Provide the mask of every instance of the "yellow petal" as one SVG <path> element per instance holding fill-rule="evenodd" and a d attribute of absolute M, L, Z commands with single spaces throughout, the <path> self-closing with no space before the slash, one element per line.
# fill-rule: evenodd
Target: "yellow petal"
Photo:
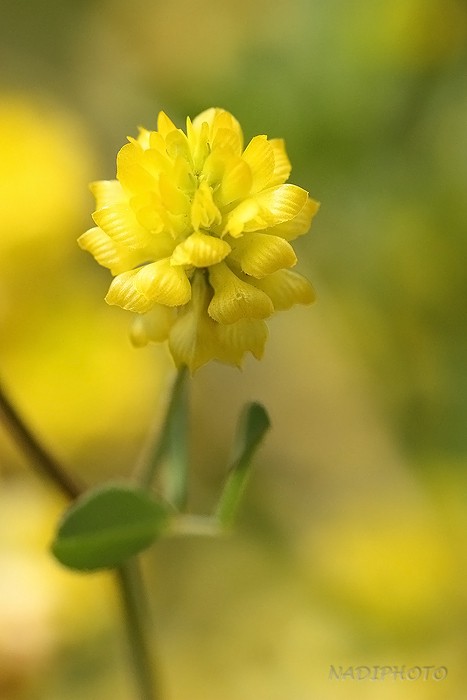
<path fill-rule="evenodd" d="M 209 127 L 206 122 L 194 126 L 190 119 L 187 117 L 187 137 L 192 156 L 193 163 L 193 167 L 196 173 L 201 172 L 205 161 L 210 151 L 208 143 L 209 137 Z"/>
<path fill-rule="evenodd" d="M 130 198 L 130 205 L 135 214 L 137 221 L 149 232 L 148 247 L 154 239 L 154 233 L 158 236 L 167 235 L 171 235 L 173 240 L 183 233 L 187 234 L 187 216 L 183 214 L 173 214 L 163 203 L 159 195 L 154 192 L 144 192 Z M 174 244 L 171 250 L 166 254 L 170 254 L 175 246 Z"/>
<path fill-rule="evenodd" d="M 252 193 L 256 193 L 268 186 L 274 171 L 274 154 L 273 149 L 265 136 L 260 135 L 253 138 L 248 145 L 242 156 L 243 160 L 249 165 L 252 173 Z"/>
<path fill-rule="evenodd" d="M 78 238 L 78 243 L 81 248 L 91 253 L 99 264 L 110 269 L 112 275 L 117 275 L 144 262 L 144 254 L 139 251 L 131 250 L 116 243 L 103 231 L 99 227 L 94 227 L 87 231 Z"/>
<path fill-rule="evenodd" d="M 241 280 L 229 269 L 224 262 L 209 268 L 209 281 L 215 292 L 208 309 L 209 315 L 217 322 L 226 324 L 233 323 L 243 318 L 256 319 L 263 319 L 273 314 L 273 306 L 269 297 L 260 290 Z"/>
<path fill-rule="evenodd" d="M 159 198 L 156 193 L 147 191 L 136 195 L 130 198 L 129 203 L 132 210 L 134 211 L 136 219 L 141 226 L 152 234 L 156 233 L 158 234 L 162 232 L 167 224 L 167 214 L 163 209 Z"/>
<path fill-rule="evenodd" d="M 137 141 L 140 146 L 144 149 L 148 149 L 150 146 L 150 140 L 151 132 L 143 127 L 139 126 L 141 127 L 138 127 L 138 134 Z"/>
<path fill-rule="evenodd" d="M 141 347 L 146 345 L 150 342 L 161 342 L 167 339 L 169 334 L 170 329 L 175 319 L 175 309 L 163 305 L 155 304 L 148 313 L 137 315 L 134 319 L 130 329 L 130 338 L 132 343 L 137 347 Z"/>
<path fill-rule="evenodd" d="M 141 294 L 150 299 L 151 303 L 157 303 L 172 307 L 182 305 L 187 303 L 191 296 L 191 286 L 186 274 L 182 268 L 171 265 L 169 257 L 156 262 L 145 265 L 139 269 L 134 281 L 135 287 Z"/>
<path fill-rule="evenodd" d="M 227 162 L 225 153 L 220 149 L 213 151 L 209 154 L 204 163 L 201 174 L 201 181 L 206 183 L 213 188 L 216 189 L 221 182 L 226 170 Z"/>
<path fill-rule="evenodd" d="M 295 253 L 291 245 L 285 240 L 277 236 L 253 232 L 255 233 L 248 233 L 238 240 L 233 252 L 233 259 L 238 260 L 243 271 L 248 275 L 258 278 L 262 278 L 275 272 L 283 268 L 291 267 L 296 264 L 297 260 Z"/>
<path fill-rule="evenodd" d="M 246 352 L 251 352 L 258 360 L 262 356 L 268 333 L 266 325 L 263 321 L 244 319 L 228 325 L 222 325 L 211 319 L 208 315 L 207 310 L 212 294 L 203 274 L 198 272 L 193 276 L 192 286 L 193 290 L 191 301 L 184 307 L 180 311 L 177 319 L 171 328 L 169 336 L 169 347 L 177 365 L 187 364 L 192 373 L 210 360 L 216 360 L 233 365 L 240 366 Z"/>
<path fill-rule="evenodd" d="M 212 107 L 205 110 L 196 116 L 193 120 L 193 127 L 198 129 L 201 128 L 203 123 L 205 123 L 208 125 L 210 132 L 210 137 L 214 121 L 219 113 L 223 111 L 221 108 Z"/>
<path fill-rule="evenodd" d="M 188 266 L 192 266 L 200 268 L 207 267 L 214 265 L 222 261 L 231 251 L 230 245 L 225 241 L 213 236 L 200 232 L 195 232 L 175 248 L 171 258 L 172 265 Z"/>
<path fill-rule="evenodd" d="M 151 236 L 151 242 L 143 251 L 147 253 L 144 261 L 153 260 L 155 261 L 164 258 L 170 257 L 174 251 L 175 245 L 174 237 L 169 233 L 164 231 L 162 232 Z"/>
<path fill-rule="evenodd" d="M 306 278 L 294 271 L 288 270 L 280 270 L 263 279 L 253 281 L 254 285 L 266 293 L 271 300 L 276 311 L 289 309 L 295 304 L 311 304 L 315 299 L 315 293 L 311 284 Z"/>
<path fill-rule="evenodd" d="M 221 214 L 215 203 L 214 204 L 212 189 L 206 182 L 202 182 L 195 193 L 191 209 L 191 221 L 195 232 L 200 228 L 208 229 L 212 226 L 221 222 Z"/>
<path fill-rule="evenodd" d="M 203 274 L 198 273 L 193 276 L 192 287 L 192 297 L 189 303 L 180 310 L 178 317 L 170 330 L 169 341 L 169 348 L 177 366 L 184 364 L 188 366 L 192 373 L 207 362 L 217 356 L 219 342 L 216 335 L 216 323 L 207 315 L 207 307 L 210 297 L 210 292 Z"/>
<path fill-rule="evenodd" d="M 93 218 L 96 224 L 106 232 L 115 242 L 133 249 L 143 247 L 148 244 L 149 235 L 146 229 L 139 224 L 133 211 L 127 203 L 121 202 L 122 203 L 113 204 L 98 210 L 93 214 Z"/>
<path fill-rule="evenodd" d="M 172 172 L 173 165 L 171 159 L 166 155 L 165 148 L 163 153 L 156 149 L 152 148 L 145 150 L 141 160 L 141 164 L 149 174 L 155 178 L 155 179 L 159 177 L 161 173 L 166 173 L 168 174 Z"/>
<path fill-rule="evenodd" d="M 256 195 L 245 200 L 229 213 L 226 219 L 222 235 L 228 233 L 236 238 L 244 232 L 260 231 L 286 221 L 295 217 L 305 205 L 308 196 L 306 191 L 299 187 L 289 184 L 285 184 L 264 190 Z"/>
<path fill-rule="evenodd" d="M 96 209 L 98 209 L 117 203 L 125 201 L 126 197 L 121 185 L 117 180 L 106 180 L 93 182 L 89 186 L 89 187 L 96 200 Z"/>
<path fill-rule="evenodd" d="M 192 309 L 186 309 L 183 312 L 172 326 L 169 336 L 169 348 L 177 367 L 186 364 L 192 373 L 212 359 L 212 348 L 211 331 L 207 332 L 206 325 L 202 323 Z"/>
<path fill-rule="evenodd" d="M 166 145 L 164 137 L 157 131 L 151 131 L 149 137 L 149 148 L 152 150 L 156 150 L 162 154 L 166 154 Z"/>
<path fill-rule="evenodd" d="M 289 176 L 291 171 L 291 165 L 285 149 L 285 143 L 283 139 L 272 139 L 268 141 L 273 150 L 274 158 L 274 171 L 270 182 L 270 186 L 279 185 L 285 183 Z"/>
<path fill-rule="evenodd" d="M 229 233 L 231 236 L 236 237 L 241 236 L 246 227 L 253 221 L 256 221 L 259 210 L 259 206 L 256 199 L 251 198 L 243 201 L 228 214 L 222 234 L 223 235 Z M 263 229 L 268 225 L 264 224 Z"/>
<path fill-rule="evenodd" d="M 217 108 L 215 118 L 214 116 L 211 143 L 215 142 L 217 131 L 223 130 L 227 130 L 235 132 L 239 140 L 239 154 L 243 147 L 243 133 L 240 125 L 236 118 L 229 112 L 223 109 Z"/>
<path fill-rule="evenodd" d="M 185 159 L 181 157 L 177 157 L 173 163 L 172 178 L 177 187 L 187 194 L 192 195 L 197 187 L 198 183 L 192 169 Z"/>
<path fill-rule="evenodd" d="M 226 160 L 224 171 L 218 191 L 216 193 L 216 199 L 221 207 L 225 206 L 237 200 L 245 198 L 249 194 L 252 187 L 252 175 L 250 167 L 242 158 L 233 156 Z"/>
<path fill-rule="evenodd" d="M 215 150 L 219 148 L 224 150 L 226 149 L 238 156 L 240 156 L 242 147 L 242 137 L 238 132 L 230 128 L 218 128 L 212 140 L 212 150 Z"/>
<path fill-rule="evenodd" d="M 159 181 L 159 189 L 161 197 L 161 204 L 174 214 L 187 214 L 189 210 L 189 201 L 187 197 L 177 186 L 169 176 L 165 173 L 161 173 Z"/>
<path fill-rule="evenodd" d="M 301 211 L 308 199 L 308 195 L 306 191 L 299 187 L 291 184 L 284 184 L 278 186 L 269 188 L 258 194 L 255 199 L 260 209 L 260 216 L 271 226 L 287 221 L 293 218 Z M 256 222 L 252 221 L 248 229 L 245 226 L 245 230 L 255 230 L 251 226 Z"/>
<path fill-rule="evenodd" d="M 220 129 L 232 129 L 238 136 L 242 148 L 243 143 L 243 135 L 241 127 L 239 123 L 232 114 L 220 108 L 209 108 L 195 117 L 193 120 L 193 127 L 196 129 L 200 129 L 203 123 L 207 123 L 209 130 L 209 140 L 212 145 L 216 132 Z"/>
<path fill-rule="evenodd" d="M 240 366 L 246 352 L 251 352 L 258 360 L 262 358 L 266 341 L 268 337 L 268 329 L 266 323 L 261 320 L 242 319 L 234 323 L 226 325 L 221 324 L 217 324 L 216 329 L 216 333 L 219 340 L 219 345 L 216 356 L 220 361 Z"/>
<path fill-rule="evenodd" d="M 166 149 L 168 154 L 172 159 L 176 159 L 177 157 L 181 156 L 188 161 L 191 162 L 191 152 L 187 137 L 181 130 L 178 129 L 171 132 L 165 137 L 166 143 Z"/>
<path fill-rule="evenodd" d="M 125 190 L 134 194 L 141 192 L 153 190 L 157 183 L 155 179 L 143 166 L 144 151 L 136 141 L 127 144 L 121 148 L 117 156 L 117 178 Z"/>
<path fill-rule="evenodd" d="M 170 230 L 174 238 L 179 240 L 187 236 L 193 229 L 189 222 L 189 218 L 185 215 L 181 215 L 169 214 L 170 224 L 169 230 Z"/>
<path fill-rule="evenodd" d="M 283 238 L 286 240 L 290 241 L 308 232 L 313 218 L 319 209 L 319 203 L 309 198 L 308 199 L 304 206 L 296 216 L 289 220 L 267 229 L 267 232 Z"/>
<path fill-rule="evenodd" d="M 127 310 L 139 313 L 144 313 L 148 311 L 154 303 L 135 288 L 135 278 L 138 273 L 139 269 L 135 269 L 117 275 L 113 280 L 110 286 L 109 290 L 105 299 L 108 304 L 119 306 Z"/>
<path fill-rule="evenodd" d="M 164 111 L 160 111 L 158 115 L 157 122 L 157 130 L 164 139 L 168 134 L 177 129 L 175 125 L 171 120 Z"/>

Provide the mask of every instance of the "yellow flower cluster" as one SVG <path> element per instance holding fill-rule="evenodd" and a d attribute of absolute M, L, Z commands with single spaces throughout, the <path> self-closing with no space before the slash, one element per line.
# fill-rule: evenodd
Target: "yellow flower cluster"
<path fill-rule="evenodd" d="M 117 155 L 117 180 L 95 182 L 90 186 L 98 205 L 93 217 L 96 226 L 79 237 L 79 244 L 115 275 L 105 301 L 138 314 L 133 325 L 132 338 L 136 346 L 166 340 L 177 365 L 186 364 L 193 371 L 212 359 L 239 366 L 247 350 L 260 359 L 267 336 L 265 318 L 296 303 L 311 303 L 314 297 L 313 289 L 305 278 L 289 269 L 296 264 L 296 256 L 289 241 L 307 232 L 319 205 L 300 187 L 286 183 L 291 167 L 282 140 L 256 135 L 244 149 L 241 126 L 231 114 L 219 108 L 210 108 L 188 122 L 185 134 L 162 112 L 158 115 L 157 132 L 141 129 L 137 139 L 130 138 Z"/>

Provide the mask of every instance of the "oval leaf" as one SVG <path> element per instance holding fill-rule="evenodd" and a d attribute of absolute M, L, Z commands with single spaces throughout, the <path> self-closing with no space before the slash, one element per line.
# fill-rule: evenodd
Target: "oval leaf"
<path fill-rule="evenodd" d="M 234 520 L 250 474 L 252 460 L 255 452 L 260 445 L 267 431 L 270 427 L 270 420 L 265 408 L 260 404 L 255 402 L 245 406 L 240 416 L 231 463 L 228 474 L 215 514 L 218 521 L 223 527 L 230 527 Z"/>
<path fill-rule="evenodd" d="M 74 503 L 66 512 L 59 526 L 56 537 L 52 545 L 52 552 L 59 561 L 69 568 L 88 571 L 118 566 L 128 558 L 147 548 L 167 527 L 171 512 L 170 507 L 139 487 L 119 484 L 107 484 L 87 492 Z"/>

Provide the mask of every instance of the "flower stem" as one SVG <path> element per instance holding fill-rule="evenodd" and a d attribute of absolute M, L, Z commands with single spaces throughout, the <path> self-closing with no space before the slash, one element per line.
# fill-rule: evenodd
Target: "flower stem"
<path fill-rule="evenodd" d="M 146 596 L 137 560 L 133 558 L 114 571 L 120 590 L 125 614 L 135 676 L 140 690 L 140 700 L 161 700 L 161 696 L 156 686 L 155 672 L 151 669 L 151 655 L 144 621 L 148 619 L 145 609 L 146 605 Z M 0 418 L 16 443 L 39 472 L 46 475 L 67 497 L 73 500 L 85 491 L 85 487 L 68 474 L 66 470 L 39 441 L 12 404 L 0 383 Z"/>
<path fill-rule="evenodd" d="M 130 652 L 132 657 L 136 679 L 139 689 L 139 700 L 161 700 L 162 696 L 159 688 L 156 683 L 156 678 L 154 668 L 154 660 L 150 651 L 151 647 L 148 632 L 148 619 L 147 602 L 138 560 L 133 558 L 121 565 L 116 571 L 122 601 L 125 613 Z"/>
<path fill-rule="evenodd" d="M 48 479 L 52 480 L 67 497 L 74 499 L 84 490 L 84 486 L 74 479 L 48 451 L 26 424 L 8 397 L 0 382 L 0 416 L 9 432 L 16 443 L 41 473 L 46 475 Z"/>
<path fill-rule="evenodd" d="M 147 488 L 151 487 L 158 469 L 167 456 L 170 460 L 169 468 L 165 476 L 164 490 L 166 498 L 181 510 L 185 506 L 187 491 L 188 450 L 187 445 L 188 421 L 188 399 L 187 385 L 188 369 L 186 365 L 182 365 L 179 370 L 175 379 L 162 428 L 156 439 L 152 439 L 150 445 L 145 451 L 138 470 L 138 481 Z"/>

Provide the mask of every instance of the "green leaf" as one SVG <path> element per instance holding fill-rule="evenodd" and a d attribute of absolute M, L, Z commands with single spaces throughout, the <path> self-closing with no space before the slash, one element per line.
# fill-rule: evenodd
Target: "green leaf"
<path fill-rule="evenodd" d="M 61 563 L 70 568 L 86 571 L 116 567 L 127 559 L 148 547 L 166 529 L 172 511 L 168 505 L 137 486 L 113 483 L 105 485 L 89 491 L 84 494 L 66 511 L 58 529 L 56 537 L 52 545 L 52 552 Z"/>
<path fill-rule="evenodd" d="M 218 520 L 222 526 L 227 527 L 231 526 L 235 517 L 250 474 L 251 461 L 265 434 L 270 427 L 270 419 L 264 407 L 258 403 L 252 403 L 245 406 L 239 420 L 232 458 L 228 476 L 215 513 Z"/>

